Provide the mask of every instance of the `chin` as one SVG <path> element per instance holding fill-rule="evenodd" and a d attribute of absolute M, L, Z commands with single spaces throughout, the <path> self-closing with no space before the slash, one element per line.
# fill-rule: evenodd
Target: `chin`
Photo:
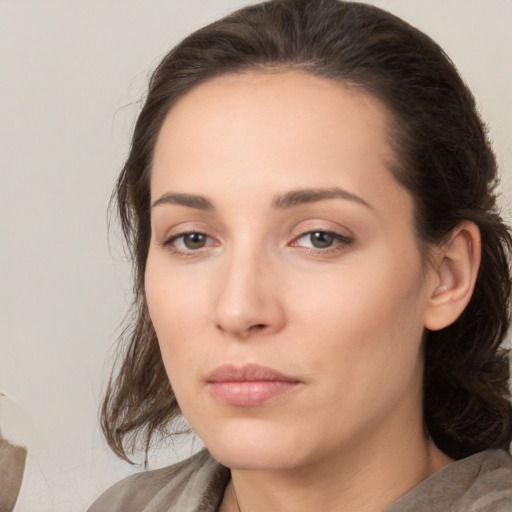
<path fill-rule="evenodd" d="M 247 425 L 247 422 L 237 423 L 227 428 L 221 428 L 216 432 L 209 432 L 208 436 L 201 438 L 214 458 L 222 464 L 232 469 L 255 470 L 277 470 L 290 469 L 302 465 L 308 457 L 304 450 L 304 444 L 297 442 L 296 433 L 291 433 L 279 425 Z"/>
<path fill-rule="evenodd" d="M 237 443 L 229 447 L 217 446 L 209 449 L 213 457 L 223 465 L 231 469 L 256 471 L 261 470 L 268 471 L 292 469 L 300 465 L 299 461 L 290 459 L 290 454 L 288 450 L 283 450 L 286 452 L 264 449 L 254 443 L 251 447 L 246 444 L 241 446 Z"/>

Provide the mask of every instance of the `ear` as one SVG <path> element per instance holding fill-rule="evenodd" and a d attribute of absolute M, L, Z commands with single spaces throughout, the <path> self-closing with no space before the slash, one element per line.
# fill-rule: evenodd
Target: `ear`
<path fill-rule="evenodd" d="M 481 257 L 481 243 L 479 227 L 472 222 L 466 221 L 459 224 L 452 232 L 448 242 L 443 243 L 435 252 L 434 263 L 431 276 L 428 303 L 425 318 L 425 328 L 432 330 L 439 330 L 452 324 L 461 314 L 471 299 L 479 269 Z"/>

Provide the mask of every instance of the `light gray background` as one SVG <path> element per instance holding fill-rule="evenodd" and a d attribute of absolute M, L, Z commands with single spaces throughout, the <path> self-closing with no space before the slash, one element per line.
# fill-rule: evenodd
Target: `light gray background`
<path fill-rule="evenodd" d="M 130 297 L 130 274 L 123 257 L 117 230 L 113 229 L 110 254 L 107 243 L 106 208 L 114 180 L 127 152 L 129 135 L 150 70 L 173 44 L 194 29 L 248 2 L 241 0 L 0 0 L 0 351 L 0 390 L 9 395 L 0 399 L 0 427 L 9 439 L 29 446 L 27 473 L 16 511 L 23 512 L 80 512 L 107 486 L 135 470 L 110 455 L 98 431 L 97 410 L 113 353 L 111 349 Z M 503 204 L 508 213 L 512 202 L 512 0 L 374 0 L 375 4 L 390 10 L 427 32 L 446 49 L 472 88 L 489 127 L 504 177 Z M 152 460 L 158 465 L 167 464 L 192 450 L 187 443 Z"/>

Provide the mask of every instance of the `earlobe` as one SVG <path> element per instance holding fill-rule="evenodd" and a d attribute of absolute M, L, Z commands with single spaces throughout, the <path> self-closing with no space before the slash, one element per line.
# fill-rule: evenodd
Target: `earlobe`
<path fill-rule="evenodd" d="M 465 221 L 458 225 L 453 231 L 448 241 L 439 247 L 439 251 L 435 259 L 433 272 L 432 287 L 428 301 L 425 318 L 425 328 L 432 330 L 439 330 L 453 323 L 461 314 L 471 299 L 479 269 L 481 256 L 481 244 L 479 228 L 473 222 Z"/>

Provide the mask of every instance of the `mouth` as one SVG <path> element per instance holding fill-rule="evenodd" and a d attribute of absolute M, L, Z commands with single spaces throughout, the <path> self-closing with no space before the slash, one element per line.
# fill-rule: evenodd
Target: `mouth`
<path fill-rule="evenodd" d="M 219 367 L 209 374 L 206 379 L 207 387 L 214 398 L 227 405 L 239 407 L 253 407 L 260 406 L 271 400 L 289 392 L 301 384 L 299 380 L 268 367 L 253 364 L 249 364 L 241 367 L 237 367 L 233 365 L 226 365 Z"/>

